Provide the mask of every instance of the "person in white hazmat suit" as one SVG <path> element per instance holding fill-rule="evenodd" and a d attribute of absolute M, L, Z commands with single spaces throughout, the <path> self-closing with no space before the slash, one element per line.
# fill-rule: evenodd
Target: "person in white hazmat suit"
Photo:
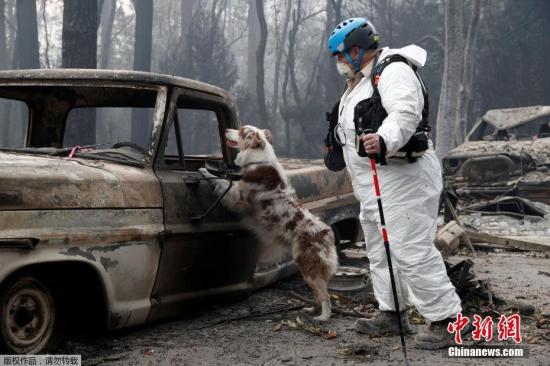
<path fill-rule="evenodd" d="M 397 54 L 403 56 L 409 62 L 390 62 L 379 76 L 377 86 L 382 105 L 388 115 L 375 133 L 369 133 L 359 138 L 359 143 L 363 145 L 367 154 L 385 155 L 387 164 L 377 166 L 383 207 L 399 301 L 401 318 L 405 333 L 410 331 L 406 309 L 407 305 L 413 305 L 431 324 L 415 337 L 416 348 L 431 349 L 443 348 L 449 344 L 453 336 L 447 332 L 447 326 L 461 310 L 461 302 L 448 277 L 442 257 L 434 245 L 439 196 L 442 188 L 442 177 L 441 168 L 430 141 L 426 140 L 429 147 L 423 154 L 415 159 L 398 158 L 400 149 L 410 140 L 422 119 L 424 104 L 423 86 L 411 66 L 422 67 L 426 59 L 426 50 L 414 45 L 398 49 L 378 48 L 379 37 L 371 23 L 366 18 L 351 18 L 339 24 L 329 38 L 329 49 L 333 56 L 337 56 L 338 72 L 347 78 L 347 88 L 339 101 L 338 122 L 335 131 L 342 146 L 345 164 L 351 177 L 355 196 L 360 201 L 361 207 L 359 218 L 365 235 L 366 246 L 374 292 L 380 311 L 379 315 L 370 319 L 358 319 L 355 326 L 358 332 L 370 334 L 399 333 L 386 255 L 381 232 L 381 226 L 369 158 L 359 156 L 356 149 L 356 131 L 354 121 L 355 108 L 359 102 L 372 97 L 374 90 L 371 75 L 374 62 L 378 65 L 389 56 Z"/>

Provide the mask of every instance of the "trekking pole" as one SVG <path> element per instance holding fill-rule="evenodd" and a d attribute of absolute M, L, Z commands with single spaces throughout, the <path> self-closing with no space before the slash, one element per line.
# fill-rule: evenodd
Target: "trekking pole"
<path fill-rule="evenodd" d="M 378 179 L 375 159 L 369 155 L 371 167 L 372 171 L 376 197 L 378 206 L 381 224 L 381 228 L 387 259 L 393 295 L 394 301 L 394 305 L 396 310 L 398 322 L 400 336 L 402 348 L 406 365 L 409 365 L 401 318 L 400 310 L 392 264 L 388 237 L 385 223 Z"/>

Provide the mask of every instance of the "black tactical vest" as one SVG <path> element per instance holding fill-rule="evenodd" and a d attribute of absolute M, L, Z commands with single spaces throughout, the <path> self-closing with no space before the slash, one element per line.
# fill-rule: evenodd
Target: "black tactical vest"
<path fill-rule="evenodd" d="M 388 115 L 382 104 L 381 98 L 377 87 L 378 81 L 385 67 L 394 62 L 403 62 L 410 66 L 413 70 L 420 82 L 424 99 L 424 107 L 422 113 L 422 118 L 415 132 L 408 142 L 402 147 L 398 151 L 392 158 L 405 158 L 412 163 L 428 149 L 428 134 L 431 129 L 428 122 L 429 104 L 427 91 L 417 72 L 417 68 L 407 59 L 400 55 L 392 55 L 379 62 L 373 68 L 370 78 L 373 88 L 373 95 L 369 98 L 363 100 L 358 103 L 354 110 L 354 122 L 358 136 L 367 130 L 369 133 L 376 132 Z M 385 155 L 385 148 L 382 153 L 376 157 L 377 163 L 386 164 Z"/>

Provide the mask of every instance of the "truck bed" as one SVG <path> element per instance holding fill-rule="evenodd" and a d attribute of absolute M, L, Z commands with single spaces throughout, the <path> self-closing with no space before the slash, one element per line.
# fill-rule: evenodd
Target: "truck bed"
<path fill-rule="evenodd" d="M 340 172 L 333 172 L 328 170 L 321 159 L 286 159 L 284 158 L 279 160 L 287 173 L 301 203 L 305 203 L 322 200 L 323 204 L 329 201 L 336 200 L 352 194 L 352 187 L 350 179 L 345 169 Z"/>

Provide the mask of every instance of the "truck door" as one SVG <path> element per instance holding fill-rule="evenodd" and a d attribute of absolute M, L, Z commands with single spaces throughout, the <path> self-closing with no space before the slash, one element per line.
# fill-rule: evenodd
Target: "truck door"
<path fill-rule="evenodd" d="M 248 293 L 252 288 L 252 280 L 256 262 L 256 243 L 251 234 L 240 225 L 238 217 L 220 205 L 201 221 L 192 219 L 208 209 L 217 198 L 210 184 L 197 170 L 209 160 L 231 160 L 222 135 L 227 123 L 233 118 L 223 101 L 207 95 L 176 90 L 172 98 L 170 111 L 167 118 L 155 165 L 155 171 L 160 181 L 163 193 L 165 232 L 162 238 L 162 250 L 157 277 L 152 295 L 152 308 L 149 321 L 181 312 L 187 305 L 192 305 L 207 298 L 211 299 Z"/>

